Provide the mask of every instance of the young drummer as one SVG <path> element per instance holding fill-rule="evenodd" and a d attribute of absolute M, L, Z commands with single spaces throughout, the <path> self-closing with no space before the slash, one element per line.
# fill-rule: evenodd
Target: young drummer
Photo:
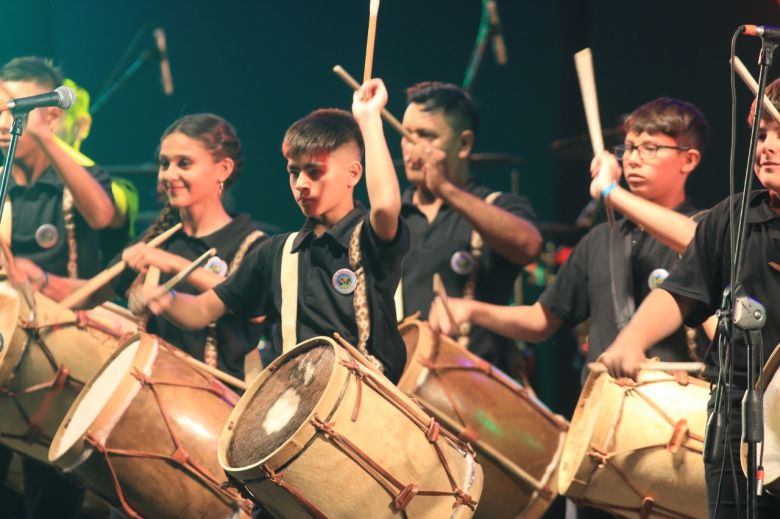
<path fill-rule="evenodd" d="M 695 237 L 679 264 L 666 281 L 646 298 L 633 318 L 599 359 L 606 365 L 611 375 L 636 377 L 638 368 L 652 345 L 667 336 L 682 323 L 696 325 L 719 308 L 724 290 L 730 284 L 730 208 L 737 214 L 743 195 L 739 193 L 712 208 L 696 229 Z M 778 296 L 780 292 L 780 273 L 776 267 L 780 259 L 780 146 L 780 125 L 763 112 L 753 171 L 764 188 L 749 193 L 741 282 L 747 294 L 764 305 L 766 312 L 766 323 L 762 329 L 763 358 L 767 359 L 780 340 L 780 318 Z M 741 337 L 737 337 L 734 350 L 733 377 L 731 384 L 731 422 L 725 469 L 722 475 L 720 460 L 705 465 L 709 517 L 728 518 L 737 517 L 746 504 L 745 488 L 746 480 L 740 467 L 740 400 L 746 388 L 746 349 Z M 759 517 L 780 517 L 780 500 L 765 493 L 759 500 Z M 780 107 L 780 80 L 776 80 L 766 88 L 766 94 L 776 107 Z M 755 109 L 755 103 L 748 118 L 752 125 Z M 721 498 L 717 512 L 715 506 L 718 494 Z M 708 407 L 710 413 L 715 402 L 711 400 Z M 707 358 L 708 362 L 718 363 L 716 358 Z"/>
<path fill-rule="evenodd" d="M 591 165 L 594 177 L 591 188 L 593 198 L 603 197 L 610 203 L 636 220 L 621 219 L 612 231 L 606 223 L 596 226 L 579 242 L 551 285 L 534 305 L 508 307 L 450 298 L 448 305 L 456 322 L 470 321 L 504 335 L 540 343 L 565 324 L 574 325 L 586 319 L 591 321 L 587 360 L 594 361 L 630 318 L 634 307 L 666 276 L 693 235 L 695 224 L 687 218 L 695 212 L 685 195 L 685 184 L 689 175 L 699 164 L 707 133 L 707 124 L 702 114 L 691 104 L 668 98 L 660 98 L 639 107 L 627 119 L 625 144 L 616 148 L 617 158 L 621 160 L 630 192 L 619 187 L 615 181 L 620 173 L 615 157 L 607 153 L 596 158 Z M 666 360 L 690 360 L 683 328 L 678 326 L 671 338 L 655 347 L 654 354 Z M 439 300 L 432 306 L 431 325 L 448 333 L 454 328 Z"/>
<path fill-rule="evenodd" d="M 384 137 L 380 114 L 387 101 L 387 93 L 381 79 L 367 81 L 353 97 L 352 115 L 336 109 L 318 110 L 294 123 L 285 134 L 282 151 L 286 159 L 291 191 L 307 221 L 298 233 L 274 236 L 250 253 L 237 271 L 222 284 L 198 296 L 172 292 L 148 304 L 153 313 L 163 313 L 176 324 L 188 328 L 199 328 L 229 311 L 242 319 L 266 314 L 268 324 L 274 325 L 272 343 L 278 353 L 307 338 L 337 332 L 361 349 L 380 366 L 391 380 L 397 381 L 405 364 L 405 346 L 395 326 L 393 294 L 399 280 L 401 261 L 409 247 L 408 231 L 400 217 L 400 190 Z M 353 192 L 363 173 L 361 161 L 365 143 L 367 189 L 371 206 L 369 212 L 354 203 Z M 370 327 L 366 330 L 364 321 L 356 322 L 356 308 L 362 305 L 367 305 Z M 296 259 L 298 265 L 290 277 L 282 278 L 282 271 Z M 283 312 L 284 301 L 297 301 L 292 312 Z M 349 255 L 350 249 L 360 255 L 358 263 Z M 292 293 L 282 293 L 291 286 L 298 286 Z M 366 297 L 355 297 L 364 291 Z"/>

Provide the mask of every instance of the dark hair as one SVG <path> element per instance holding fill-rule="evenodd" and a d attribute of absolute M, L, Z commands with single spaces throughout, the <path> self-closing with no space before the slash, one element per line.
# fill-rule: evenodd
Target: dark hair
<path fill-rule="evenodd" d="M 780 78 L 776 79 L 766 86 L 764 94 L 770 101 L 774 107 L 780 109 Z M 747 119 L 748 125 L 752 126 L 755 115 L 756 107 L 756 102 L 754 98 Z M 762 120 L 769 121 L 774 120 L 767 110 L 763 109 L 762 112 Z"/>
<path fill-rule="evenodd" d="M 479 125 L 479 116 L 473 99 L 467 92 L 454 84 L 432 81 L 416 83 L 407 89 L 407 102 L 421 105 L 423 111 L 427 112 L 441 110 L 456 130 L 461 131 L 469 129 L 476 133 Z"/>
<path fill-rule="evenodd" d="M 693 104 L 672 98 L 662 97 L 644 104 L 633 111 L 624 121 L 623 128 L 624 132 L 644 133 L 663 133 L 675 139 L 679 145 L 686 146 L 703 152 L 705 147 L 708 133 L 708 123 L 701 111 Z"/>
<path fill-rule="evenodd" d="M 43 87 L 53 89 L 59 87 L 63 82 L 63 76 L 61 70 L 53 64 L 52 60 L 34 56 L 27 56 L 25 57 L 17 57 L 8 62 L 0 68 L 0 79 L 7 81 L 20 81 L 33 82 Z"/>
<path fill-rule="evenodd" d="M 224 184 L 225 188 L 234 183 L 241 173 L 243 166 L 242 148 L 236 132 L 232 125 L 223 118 L 212 113 L 202 113 L 183 116 L 178 119 L 167 128 L 161 137 L 161 141 L 170 135 L 176 133 L 180 133 L 203 144 L 217 162 L 225 158 L 233 159 L 234 169 Z M 180 221 L 180 213 L 166 201 L 157 218 L 144 234 L 141 239 L 145 241 L 159 234 Z"/>
<path fill-rule="evenodd" d="M 316 110 L 295 122 L 287 129 L 282 142 L 282 152 L 285 157 L 297 157 L 325 151 L 333 151 L 348 143 L 353 143 L 358 147 L 361 158 L 364 152 L 364 144 L 361 132 L 354 118 L 350 113 L 339 109 L 329 108 Z"/>
<path fill-rule="evenodd" d="M 241 143 L 233 126 L 222 117 L 209 113 L 201 113 L 184 116 L 178 119 L 167 128 L 161 137 L 161 141 L 170 135 L 176 133 L 180 133 L 192 139 L 199 141 L 211 154 L 216 162 L 225 158 L 233 159 L 234 168 L 230 176 L 225 181 L 226 188 L 234 183 L 241 174 L 243 167 L 243 159 Z"/>

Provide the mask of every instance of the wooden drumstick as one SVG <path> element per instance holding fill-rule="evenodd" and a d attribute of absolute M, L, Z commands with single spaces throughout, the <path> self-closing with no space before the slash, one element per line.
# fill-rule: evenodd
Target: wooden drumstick
<path fill-rule="evenodd" d="M 752 76 L 742 61 L 736 56 L 733 63 L 735 71 L 747 86 L 753 95 L 756 96 L 758 92 L 758 85 L 756 81 Z M 779 125 L 780 123 L 780 113 L 768 97 L 764 94 L 763 103 L 763 107 Z"/>
<path fill-rule="evenodd" d="M 574 59 L 585 112 L 586 119 L 594 156 L 605 150 L 599 112 L 595 80 L 593 69 L 592 54 L 590 48 L 586 48 L 574 54 Z M 610 227 L 614 227 L 615 223 L 614 210 L 605 204 L 608 220 Z"/>
<path fill-rule="evenodd" d="M 370 0 L 370 11 L 368 31 L 363 80 L 364 83 L 371 79 L 375 42 L 378 12 L 380 0 Z"/>
<path fill-rule="evenodd" d="M 399 120 L 394 116 L 385 108 L 381 111 L 382 118 L 386 121 L 402 136 L 412 142 L 417 142 L 416 137 L 403 127 Z M 344 68 L 339 65 L 335 65 L 333 68 L 333 72 L 345 83 L 354 90 L 358 90 L 360 86 L 357 82 Z"/>
<path fill-rule="evenodd" d="M 434 273 L 433 278 L 433 289 L 434 293 L 441 301 L 447 316 L 456 330 L 459 324 L 455 319 L 448 303 L 448 296 L 439 273 Z"/>
<path fill-rule="evenodd" d="M 151 299 L 154 300 L 164 295 L 185 279 L 187 277 L 197 268 L 201 265 L 209 258 L 216 255 L 217 251 L 214 247 L 208 250 L 173 277 L 163 284 Z"/>
<path fill-rule="evenodd" d="M 195 368 L 200 369 L 208 373 L 220 381 L 242 391 L 246 391 L 249 388 L 247 383 L 227 373 L 198 360 L 179 349 L 171 346 L 169 350 L 177 357 L 185 361 Z"/>
<path fill-rule="evenodd" d="M 120 261 L 96 275 L 79 288 L 75 290 L 68 296 L 59 303 L 63 306 L 70 309 L 82 304 L 91 294 L 102 287 L 122 272 L 127 266 L 125 262 L 121 260 Z M 182 227 L 182 223 L 180 222 L 167 230 L 150 240 L 147 244 L 152 247 L 156 247 L 163 243 Z"/>
<path fill-rule="evenodd" d="M 655 371 L 682 371 L 690 373 L 699 374 L 705 370 L 705 364 L 701 362 L 659 362 L 644 362 L 640 364 L 640 370 Z M 595 373 L 603 373 L 607 372 L 606 366 L 600 362 L 588 362 L 588 368 Z"/>

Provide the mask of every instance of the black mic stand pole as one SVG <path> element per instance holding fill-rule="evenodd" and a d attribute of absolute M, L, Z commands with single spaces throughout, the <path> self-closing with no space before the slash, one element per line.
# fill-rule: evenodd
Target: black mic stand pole
<path fill-rule="evenodd" d="M 95 101 L 92 105 L 90 111 L 90 115 L 94 116 L 97 112 L 124 84 L 138 72 L 145 63 L 159 57 L 159 51 L 156 49 L 148 49 L 141 52 L 134 62 L 126 69 L 124 73 L 120 76 L 111 84 L 105 90 Z"/>

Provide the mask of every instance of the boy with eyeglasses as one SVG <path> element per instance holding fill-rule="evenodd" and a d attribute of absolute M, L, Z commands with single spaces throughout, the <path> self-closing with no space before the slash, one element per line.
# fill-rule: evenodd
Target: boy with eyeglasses
<path fill-rule="evenodd" d="M 460 322 L 471 322 L 506 336 L 532 342 L 541 342 L 553 334 L 564 324 L 573 326 L 590 318 L 588 361 L 595 361 L 629 320 L 635 308 L 667 275 L 694 234 L 696 223 L 690 218 L 696 211 L 685 196 L 685 182 L 700 162 L 707 134 L 707 121 L 695 106 L 675 99 L 660 98 L 639 107 L 624 122 L 625 144 L 617 148 L 618 158 L 606 152 L 594 158 L 591 168 L 593 179 L 590 190 L 594 198 L 603 197 L 606 203 L 625 215 L 611 230 L 606 222 L 596 226 L 579 242 L 551 285 L 532 306 L 502 306 L 451 298 L 448 305 L 456 324 L 452 323 L 438 298 L 433 304 L 430 319 L 432 327 L 450 334 Z M 670 337 L 650 350 L 652 355 L 671 361 L 690 360 L 684 329 L 680 326 Z M 622 162 L 623 170 L 629 189 L 624 189 L 617 184 L 620 174 L 619 158 Z"/>

